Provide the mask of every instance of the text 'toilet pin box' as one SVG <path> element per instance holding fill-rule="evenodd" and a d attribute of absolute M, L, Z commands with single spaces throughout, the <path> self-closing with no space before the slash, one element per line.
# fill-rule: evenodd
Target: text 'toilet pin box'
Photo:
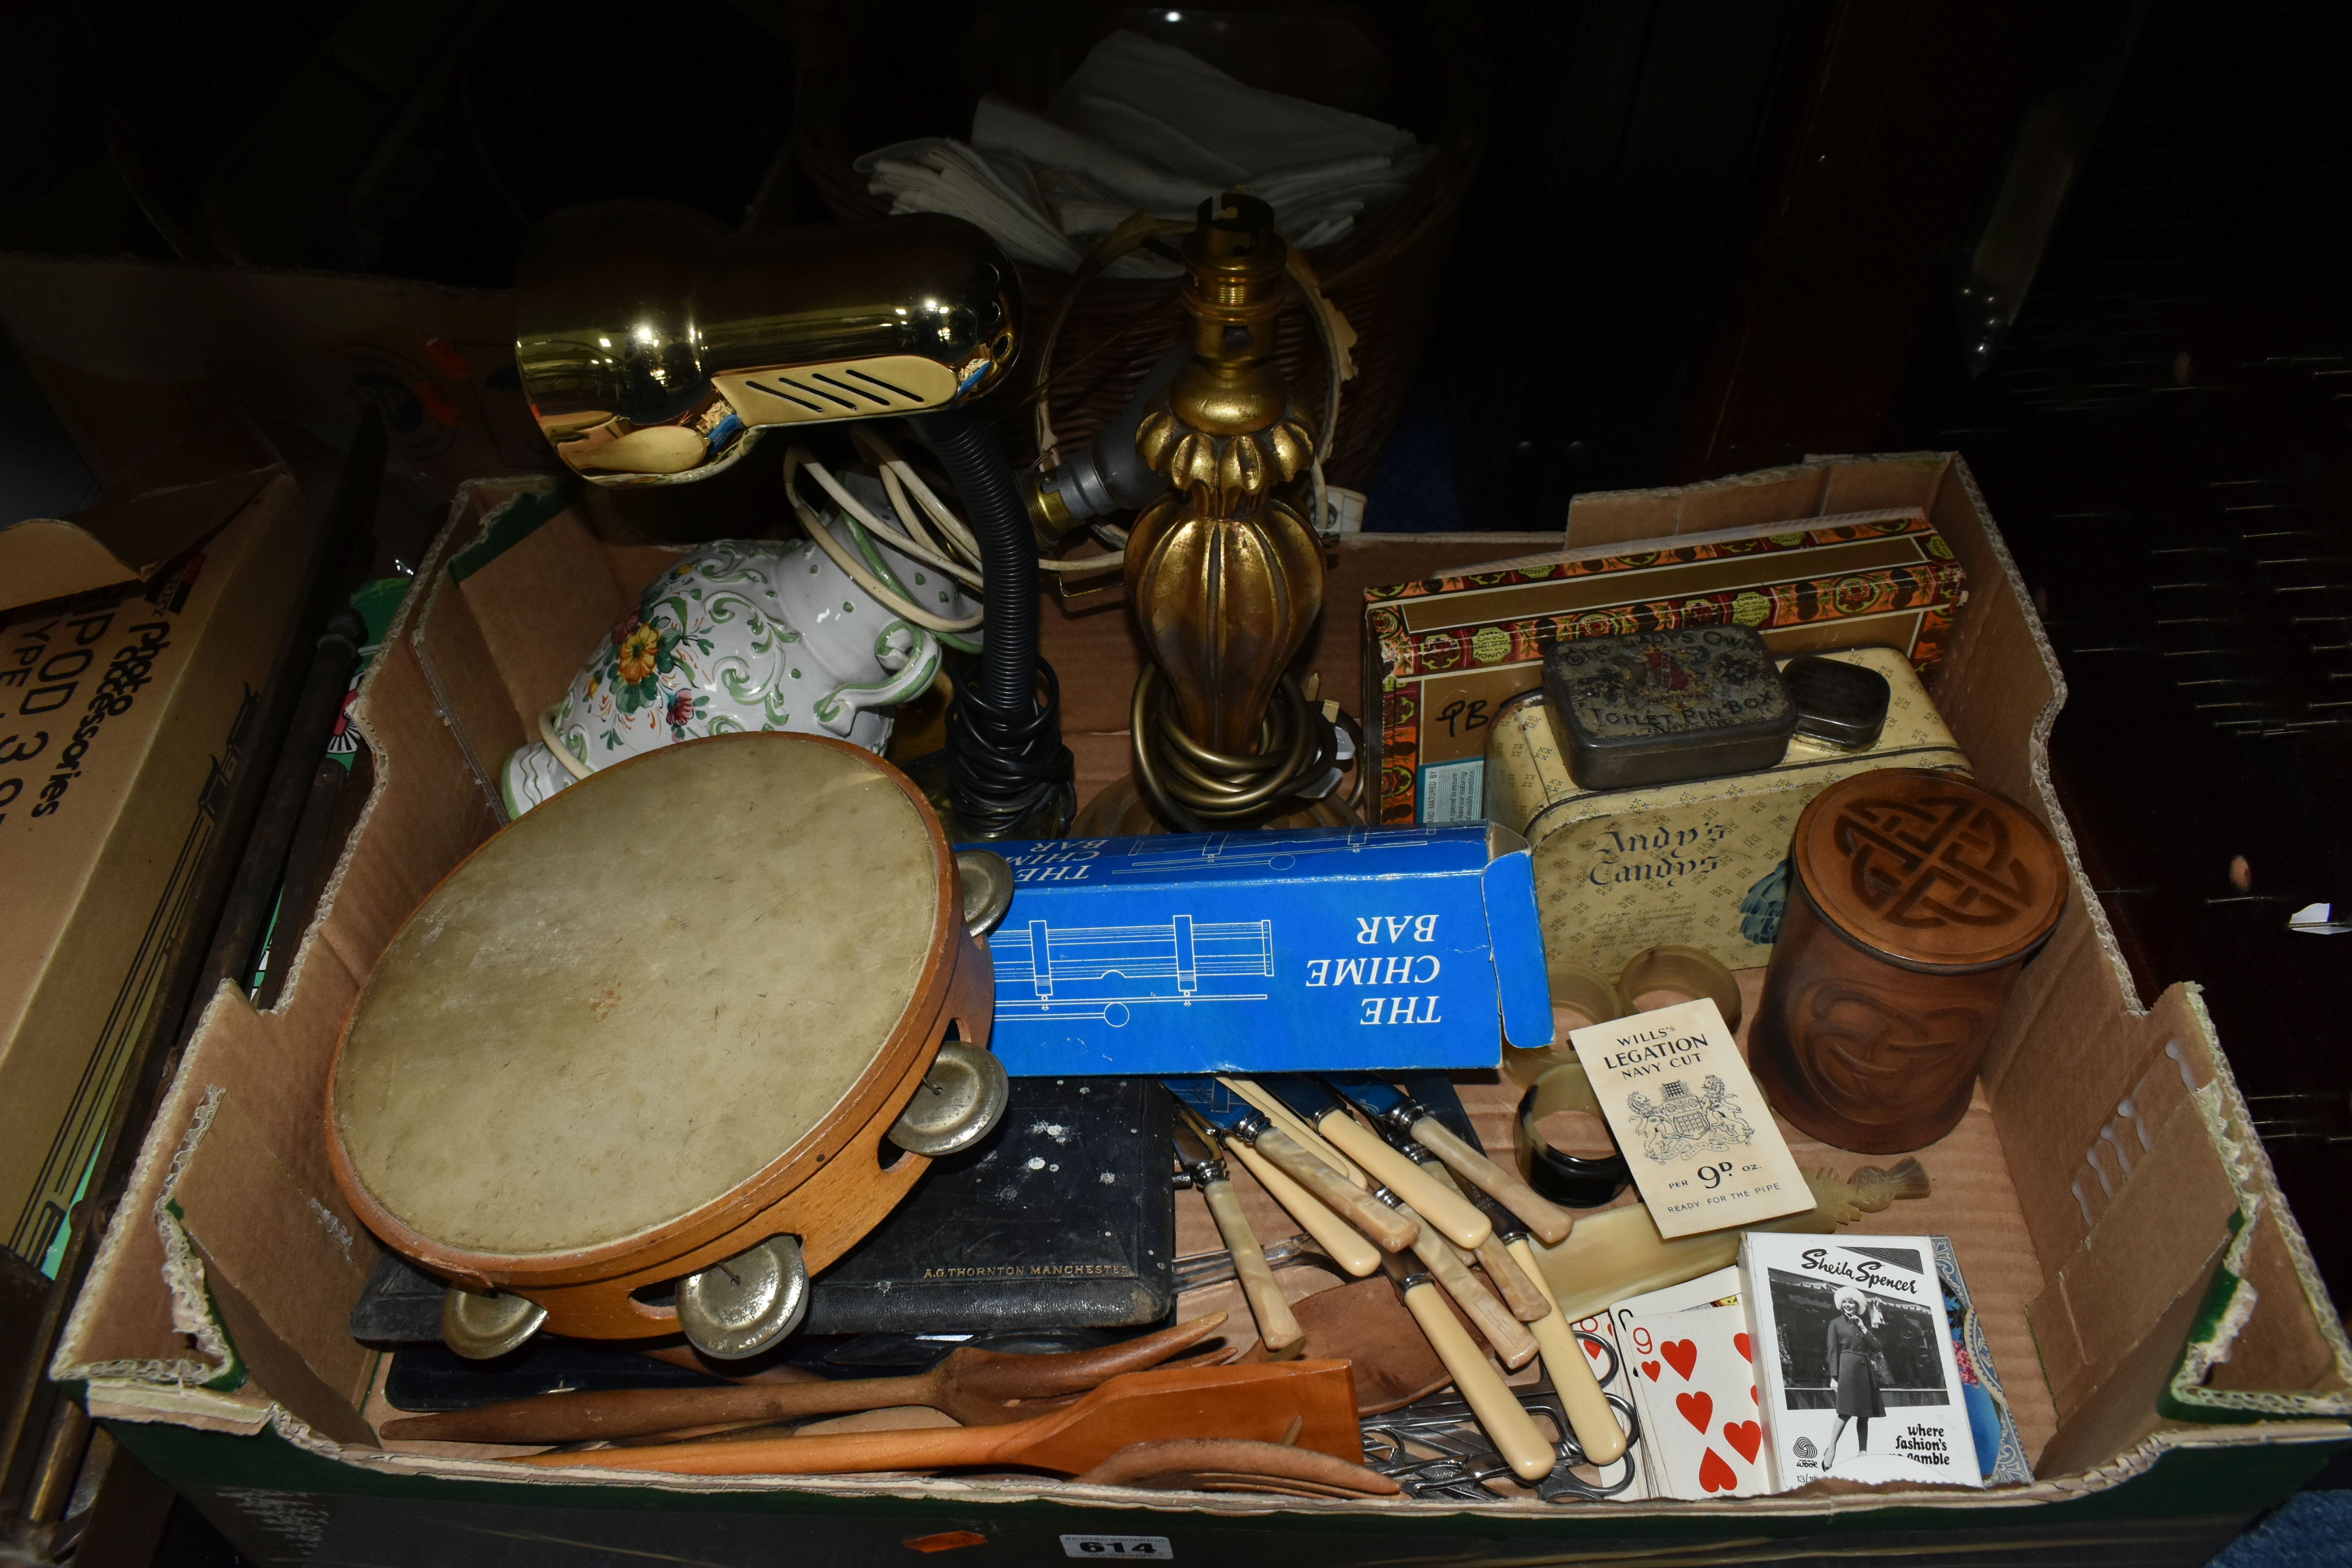
<path fill-rule="evenodd" d="M 1165 1075 L 1496 1067 L 1506 1033 L 1515 1046 L 1548 1042 L 1552 1029 L 1528 845 L 1514 833 L 1482 826 L 1403 830 L 1328 829 L 986 844 L 1012 863 L 1017 888 L 1008 915 L 989 940 L 997 980 L 992 1048 L 1013 1075 Z"/>

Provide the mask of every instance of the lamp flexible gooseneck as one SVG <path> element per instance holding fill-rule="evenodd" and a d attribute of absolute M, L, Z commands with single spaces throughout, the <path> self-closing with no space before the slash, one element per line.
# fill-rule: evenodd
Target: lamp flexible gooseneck
<path fill-rule="evenodd" d="M 1059 832 L 1075 810 L 1072 756 L 1060 737 L 1057 678 L 1037 651 L 1036 610 L 1039 572 L 1031 525 L 1008 458 L 993 433 L 967 408 L 955 407 L 908 417 L 908 426 L 940 462 L 962 502 L 982 553 L 983 611 L 981 653 L 948 661 L 956 693 L 947 722 L 950 789 L 962 827 L 980 837 L 1003 836 L 1053 796 L 1062 796 L 1055 830 Z"/>

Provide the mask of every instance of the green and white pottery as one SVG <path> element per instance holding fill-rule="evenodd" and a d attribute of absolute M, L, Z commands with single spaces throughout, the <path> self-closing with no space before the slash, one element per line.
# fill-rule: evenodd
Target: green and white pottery
<path fill-rule="evenodd" d="M 894 706 L 930 688 L 941 654 L 933 634 L 889 613 L 807 540 L 716 542 L 695 548 L 646 586 L 635 609 L 612 628 L 541 725 L 542 738 L 514 752 L 502 769 L 502 795 L 511 820 L 589 772 L 686 739 L 740 731 L 798 731 L 841 738 L 880 754 L 890 738 Z M 874 548 L 910 595 L 945 618 L 963 619 L 976 607 L 952 579 L 877 539 Z M 885 524 L 898 522 L 877 484 L 845 476 L 863 503 Z M 837 516 L 828 525 L 847 550 L 856 552 L 856 539 Z M 563 746 L 574 765 L 568 766 L 549 748 L 548 738 Z"/>

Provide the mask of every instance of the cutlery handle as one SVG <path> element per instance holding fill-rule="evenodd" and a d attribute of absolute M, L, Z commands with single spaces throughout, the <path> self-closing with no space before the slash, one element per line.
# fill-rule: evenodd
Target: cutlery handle
<path fill-rule="evenodd" d="M 1516 1320 L 1531 1324 L 1557 1312 L 1548 1297 L 1542 1295 L 1499 1237 L 1491 1236 L 1476 1251 L 1481 1268 Z"/>
<path fill-rule="evenodd" d="M 1224 1145 L 1329 1257 L 1355 1278 L 1366 1277 L 1379 1270 L 1381 1250 L 1272 1164 L 1246 1142 L 1235 1138 Z"/>
<path fill-rule="evenodd" d="M 1301 1115 L 1253 1079 L 1220 1077 L 1217 1081 L 1286 1132 L 1303 1148 L 1329 1165 L 1360 1189 L 1369 1190 L 1370 1181 Z"/>
<path fill-rule="evenodd" d="M 1328 1207 L 1360 1229 L 1386 1252 L 1399 1252 L 1411 1246 L 1418 1235 L 1420 1227 L 1353 1186 L 1346 1178 L 1275 1126 L 1267 1126 L 1255 1139 L 1256 1151 Z"/>
<path fill-rule="evenodd" d="M 381 1428 L 386 1439 L 518 1444 L 573 1442 L 667 1432 L 684 1427 L 782 1420 L 818 1415 L 844 1414 L 908 1404 L 928 1404 L 934 1394 L 930 1380 L 919 1376 L 677 1389 L 645 1389 L 557 1393 L 439 1414 L 395 1418 Z"/>
<path fill-rule="evenodd" d="M 1549 1298 L 1539 1293 L 1507 1249 L 1501 1234 L 1491 1230 L 1487 1238 L 1466 1261 L 1479 1264 L 1515 1317 L 1525 1322 L 1534 1322 L 1553 1309 Z M 1462 1194 L 1459 1180 L 1446 1166 L 1432 1158 L 1420 1165 L 1432 1181 L 1455 1194 Z M 1500 1204 L 1481 1192 L 1475 1202 L 1491 1224 L 1503 1214 Z"/>
<path fill-rule="evenodd" d="M 1283 1360 L 1300 1353 L 1305 1336 L 1270 1268 L 1229 1181 L 1210 1182 L 1202 1191 L 1213 1218 L 1232 1257 L 1235 1273 L 1258 1327 L 1260 1339 L 1272 1360 Z"/>
<path fill-rule="evenodd" d="M 1528 1244 L 1523 1237 L 1509 1244 L 1509 1250 L 1551 1306 L 1551 1311 L 1530 1327 L 1542 1350 L 1545 1363 L 1580 1447 L 1595 1465 L 1608 1465 L 1622 1456 L 1627 1447 L 1627 1436 L 1603 1395 L 1580 1341 L 1557 1303 Z"/>
<path fill-rule="evenodd" d="M 1496 1371 L 1455 1319 L 1433 1286 L 1417 1284 L 1404 1292 L 1404 1302 L 1496 1448 L 1518 1477 L 1530 1483 L 1549 1474 L 1559 1457 Z"/>
<path fill-rule="evenodd" d="M 1412 1136 L 1467 1181 L 1484 1190 L 1527 1223 L 1535 1235 L 1548 1245 L 1555 1246 L 1567 1237 L 1573 1224 L 1572 1215 L 1542 1197 L 1516 1174 L 1501 1168 L 1433 1119 L 1425 1117 L 1412 1124 Z"/>
<path fill-rule="evenodd" d="M 1460 1305 L 1507 1367 L 1522 1368 L 1538 1354 L 1538 1343 L 1516 1316 L 1509 1312 L 1462 1262 L 1449 1243 L 1424 1226 L 1412 1247 L 1433 1279 Z M 1409 1208 L 1399 1211 L 1410 1217 L 1416 1217 Z"/>
<path fill-rule="evenodd" d="M 1444 1188 L 1415 1163 L 1397 1152 L 1380 1136 L 1341 1111 L 1322 1117 L 1317 1130 L 1412 1207 L 1425 1220 L 1460 1247 L 1475 1250 L 1492 1235 L 1491 1221 L 1456 1192 Z"/>

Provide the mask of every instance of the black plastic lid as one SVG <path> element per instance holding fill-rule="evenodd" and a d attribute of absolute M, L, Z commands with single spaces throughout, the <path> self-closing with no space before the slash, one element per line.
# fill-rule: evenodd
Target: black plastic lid
<path fill-rule="evenodd" d="M 1850 750 L 1864 750 L 1878 742 L 1887 719 L 1891 692 L 1885 676 L 1864 666 L 1809 655 L 1793 658 L 1781 668 L 1781 678 L 1796 710 L 1795 732 Z"/>

